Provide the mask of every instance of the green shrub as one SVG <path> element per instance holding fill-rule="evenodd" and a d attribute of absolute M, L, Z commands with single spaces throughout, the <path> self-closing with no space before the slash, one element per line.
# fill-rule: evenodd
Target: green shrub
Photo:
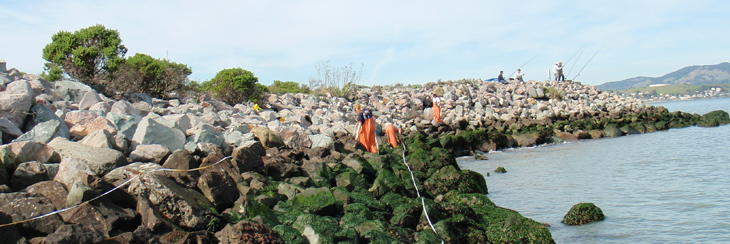
<path fill-rule="evenodd" d="M 168 99 L 171 94 L 175 93 L 179 94 L 185 91 L 185 84 L 188 83 L 188 76 L 193 72 L 186 64 L 180 64 L 163 59 L 156 59 L 148 55 L 137 53 L 135 56 L 128 58 L 119 68 L 114 74 L 107 85 L 107 89 L 129 93 L 136 92 L 146 93 L 153 97 Z"/>
<path fill-rule="evenodd" d="M 209 87 L 216 97 L 230 104 L 236 104 L 248 101 L 253 102 L 259 102 L 264 97 L 266 90 L 266 86 L 258 83 L 258 78 L 250 71 L 240 68 L 233 68 L 219 71 L 213 79 L 203 83 L 203 87 Z"/>
<path fill-rule="evenodd" d="M 63 74 L 63 72 L 61 68 L 57 65 L 52 63 L 46 63 L 44 69 L 44 70 L 40 76 L 44 78 L 49 81 L 57 81 L 61 79 Z"/>
<path fill-rule="evenodd" d="M 300 85 L 299 83 L 292 81 L 285 81 L 275 80 L 273 84 L 269 86 L 268 85 L 268 90 L 270 93 L 281 94 L 290 93 L 294 94 L 299 93 L 310 93 L 308 86 L 304 85 Z"/>

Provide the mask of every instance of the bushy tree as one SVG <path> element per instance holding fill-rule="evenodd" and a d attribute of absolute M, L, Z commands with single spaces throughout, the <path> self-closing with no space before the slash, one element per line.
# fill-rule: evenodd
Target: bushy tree
<path fill-rule="evenodd" d="M 308 93 L 310 92 L 309 88 L 305 85 L 300 85 L 299 83 L 292 81 L 285 81 L 275 80 L 273 84 L 268 87 L 268 91 L 271 93 L 279 94 L 292 93 L 294 94 L 299 93 Z"/>
<path fill-rule="evenodd" d="M 238 104 L 246 101 L 255 102 L 259 102 L 266 91 L 266 86 L 258 83 L 258 78 L 250 71 L 240 68 L 232 68 L 219 71 L 213 79 L 202 84 L 203 87 L 209 87 L 215 96 L 227 103 L 232 104 Z"/>
<path fill-rule="evenodd" d="M 115 90 L 127 92 L 140 92 L 149 94 L 150 96 L 167 99 L 170 94 L 175 93 L 181 93 L 184 89 L 192 70 L 186 64 L 180 64 L 164 59 L 157 59 L 145 54 L 138 53 L 127 59 L 120 67 L 110 85 Z"/>
<path fill-rule="evenodd" d="M 63 72 L 59 66 L 52 63 L 46 63 L 44 69 L 44 70 L 41 75 L 44 78 L 49 81 L 57 81 L 61 79 L 63 75 Z"/>
<path fill-rule="evenodd" d="M 76 79 L 87 84 L 95 84 L 102 83 L 105 76 L 116 70 L 123 61 L 123 58 L 127 51 L 127 48 L 121 44 L 122 41 L 117 31 L 105 28 L 103 25 L 95 25 L 84 29 L 78 30 L 73 33 L 66 31 L 61 31 L 52 36 L 52 42 L 43 49 L 43 58 L 47 61 L 59 67 L 72 78 Z M 54 66 L 46 66 L 51 68 Z"/>

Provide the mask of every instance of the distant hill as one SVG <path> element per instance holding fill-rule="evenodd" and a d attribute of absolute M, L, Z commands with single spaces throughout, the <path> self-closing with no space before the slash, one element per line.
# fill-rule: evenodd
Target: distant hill
<path fill-rule="evenodd" d="M 678 84 L 701 85 L 725 83 L 730 83 L 730 63 L 725 62 L 715 65 L 707 65 L 689 66 L 678 70 L 660 77 L 636 77 L 618 81 L 609 82 L 596 86 L 602 90 L 622 90 L 636 88 L 647 87 L 653 84 Z"/>

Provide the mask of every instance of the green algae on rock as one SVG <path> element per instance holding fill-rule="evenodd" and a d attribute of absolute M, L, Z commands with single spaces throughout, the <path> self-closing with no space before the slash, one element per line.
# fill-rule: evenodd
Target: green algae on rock
<path fill-rule="evenodd" d="M 580 203 L 575 205 L 574 205 L 564 217 L 562 222 L 568 225 L 581 225 L 592 222 L 597 221 L 602 221 L 605 217 L 601 209 L 596 206 L 592 203 Z"/>

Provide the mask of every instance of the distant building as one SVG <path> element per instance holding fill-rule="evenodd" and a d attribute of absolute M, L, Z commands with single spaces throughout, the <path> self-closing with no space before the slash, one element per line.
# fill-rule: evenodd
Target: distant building
<path fill-rule="evenodd" d="M 653 84 L 649 85 L 649 87 L 657 87 L 668 86 L 668 84 Z"/>

